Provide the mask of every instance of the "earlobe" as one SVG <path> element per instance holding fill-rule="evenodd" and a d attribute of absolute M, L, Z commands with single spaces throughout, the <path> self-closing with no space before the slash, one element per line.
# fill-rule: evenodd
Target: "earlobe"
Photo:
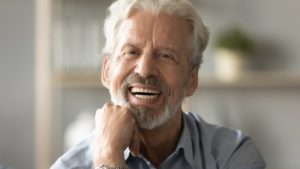
<path fill-rule="evenodd" d="M 101 81 L 104 87 L 107 87 L 105 88 L 109 89 L 110 81 L 110 60 L 108 56 L 105 56 L 103 61 L 101 75 Z"/>
<path fill-rule="evenodd" d="M 186 94 L 184 95 L 189 96 L 193 95 L 193 94 L 197 88 L 198 86 L 198 66 L 196 69 L 195 67 L 192 71 L 190 76 L 188 80 L 188 85 L 186 90 Z"/>

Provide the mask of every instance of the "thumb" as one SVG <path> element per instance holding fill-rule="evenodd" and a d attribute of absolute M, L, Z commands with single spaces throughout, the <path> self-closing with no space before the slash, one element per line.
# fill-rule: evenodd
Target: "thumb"
<path fill-rule="evenodd" d="M 137 156 L 139 154 L 140 150 L 140 140 L 138 128 L 135 125 L 135 128 L 133 132 L 133 136 L 130 144 L 129 147 L 130 150 L 132 155 L 135 156 Z"/>

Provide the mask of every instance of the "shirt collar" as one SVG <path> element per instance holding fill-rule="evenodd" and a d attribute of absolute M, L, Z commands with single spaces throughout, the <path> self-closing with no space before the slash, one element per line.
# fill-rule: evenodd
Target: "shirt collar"
<path fill-rule="evenodd" d="M 185 160 L 193 167 L 193 145 L 192 140 L 189 129 L 187 124 L 187 120 L 184 112 L 183 115 L 183 129 L 180 137 L 176 148 L 174 152 L 178 152 L 182 149 L 183 151 Z M 130 156 L 131 152 L 130 153 L 129 147 L 127 147 L 124 152 L 124 157 L 126 161 Z"/>

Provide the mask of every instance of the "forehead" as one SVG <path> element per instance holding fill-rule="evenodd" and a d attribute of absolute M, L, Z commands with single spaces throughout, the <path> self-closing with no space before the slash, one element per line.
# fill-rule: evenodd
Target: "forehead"
<path fill-rule="evenodd" d="M 187 50 L 188 42 L 190 38 L 191 34 L 191 29 L 188 22 L 178 17 L 169 15 L 164 13 L 154 14 L 148 12 L 142 11 L 138 11 L 134 13 L 120 25 L 119 34 L 119 40 L 123 42 L 131 42 L 136 43 L 142 45 L 150 41 L 155 47 L 159 47 L 164 46 L 171 48 L 175 48 L 179 50 Z"/>

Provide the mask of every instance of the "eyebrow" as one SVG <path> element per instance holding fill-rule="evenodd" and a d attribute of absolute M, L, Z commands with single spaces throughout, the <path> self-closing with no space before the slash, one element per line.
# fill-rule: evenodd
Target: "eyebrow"
<path fill-rule="evenodd" d="M 170 52 L 175 54 L 179 54 L 179 51 L 169 46 L 165 45 L 159 45 L 158 48 L 158 50 L 163 50 L 170 51 Z M 121 50 L 124 50 L 124 48 L 129 47 L 137 48 L 140 49 L 142 45 L 138 43 L 132 42 L 127 42 L 122 46 Z M 156 48 L 155 50 L 157 50 Z"/>
<path fill-rule="evenodd" d="M 160 45 L 159 48 L 160 49 L 169 51 L 175 54 L 179 54 L 178 51 L 177 49 L 176 51 L 176 49 L 169 46 L 164 45 Z"/>
<path fill-rule="evenodd" d="M 137 43 L 129 42 L 127 42 L 122 46 L 121 50 L 122 52 L 125 48 L 129 47 L 138 48 L 140 48 L 141 45 Z"/>

